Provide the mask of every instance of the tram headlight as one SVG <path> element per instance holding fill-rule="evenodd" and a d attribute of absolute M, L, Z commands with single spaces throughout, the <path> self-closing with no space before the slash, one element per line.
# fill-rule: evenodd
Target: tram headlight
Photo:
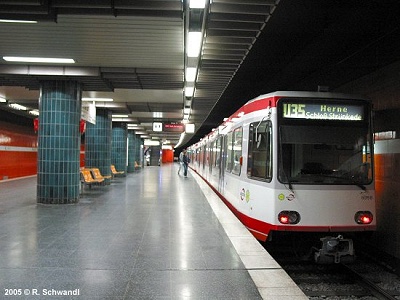
<path fill-rule="evenodd" d="M 278 219 L 280 223 L 285 224 L 295 224 L 299 223 L 300 219 L 300 215 L 298 212 L 294 211 L 281 211 L 278 215 Z"/>
<path fill-rule="evenodd" d="M 373 215 L 371 212 L 367 211 L 358 211 L 355 215 L 355 222 L 358 224 L 367 225 L 365 224 L 370 224 L 373 220 Z"/>

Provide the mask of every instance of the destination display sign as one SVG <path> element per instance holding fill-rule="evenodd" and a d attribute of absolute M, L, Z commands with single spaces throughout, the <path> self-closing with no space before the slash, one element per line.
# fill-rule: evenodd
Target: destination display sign
<path fill-rule="evenodd" d="M 327 120 L 360 121 L 364 120 L 364 107 L 361 105 L 329 103 L 298 103 L 294 103 L 286 102 L 283 103 L 282 116 L 284 118 L 300 119 L 319 120 Z"/>

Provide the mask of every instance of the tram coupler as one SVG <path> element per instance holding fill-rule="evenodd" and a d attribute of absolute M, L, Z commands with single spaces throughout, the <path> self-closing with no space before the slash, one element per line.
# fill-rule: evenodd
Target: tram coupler
<path fill-rule="evenodd" d="M 334 237 L 328 236 L 319 239 L 322 243 L 322 248 L 315 252 L 314 255 L 315 262 L 321 264 L 344 263 L 350 263 L 354 261 L 354 254 L 353 239 L 345 239 L 340 235 L 336 236 L 338 237 Z"/>

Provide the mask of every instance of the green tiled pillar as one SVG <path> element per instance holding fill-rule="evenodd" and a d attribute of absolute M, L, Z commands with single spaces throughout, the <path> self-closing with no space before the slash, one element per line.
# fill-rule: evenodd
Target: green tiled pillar
<path fill-rule="evenodd" d="M 135 160 L 139 165 L 143 165 L 142 159 L 140 154 L 141 154 L 142 139 L 131 130 L 128 130 L 128 162 L 127 171 L 128 173 L 136 171 L 135 170 Z"/>
<path fill-rule="evenodd" d="M 144 141 L 140 137 L 136 135 L 135 152 L 136 158 L 135 160 L 140 164 L 143 166 L 144 166 L 143 153 L 143 147 Z"/>
<path fill-rule="evenodd" d="M 118 123 L 114 122 L 112 130 L 112 143 L 111 158 L 112 164 L 114 164 L 117 170 L 127 172 L 127 123 Z"/>
<path fill-rule="evenodd" d="M 127 172 L 130 173 L 134 172 L 135 170 L 134 164 L 136 159 L 136 151 L 135 146 L 136 140 L 136 136 L 133 130 L 128 130 L 128 161 Z"/>
<path fill-rule="evenodd" d="M 41 85 L 41 93 L 39 105 L 38 158 L 37 187 L 37 202 L 47 204 L 60 204 L 75 203 L 79 201 L 80 169 L 80 138 L 79 125 L 81 114 L 81 88 L 79 83 L 74 81 L 57 81 L 44 81 Z"/>
<path fill-rule="evenodd" d="M 86 123 L 85 142 L 85 167 L 89 168 L 94 167 L 98 168 L 103 176 L 107 176 L 111 175 L 111 151 L 112 129 L 112 112 L 106 109 L 102 109 L 96 108 L 96 124 Z"/>

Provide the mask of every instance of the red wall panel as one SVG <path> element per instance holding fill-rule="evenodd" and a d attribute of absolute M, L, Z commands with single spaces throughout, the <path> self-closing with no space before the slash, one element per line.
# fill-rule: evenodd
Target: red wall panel
<path fill-rule="evenodd" d="M 0 121 L 0 180 L 33 175 L 37 175 L 37 135 L 34 131 L 32 123 L 32 128 Z M 80 166 L 83 167 L 85 162 L 85 149 L 84 145 L 81 145 L 80 152 Z"/>
<path fill-rule="evenodd" d="M 37 137 L 33 130 L 33 124 L 31 128 L 5 122 L 0 122 L 0 180 L 33 175 L 37 174 Z"/>
<path fill-rule="evenodd" d="M 174 156 L 173 150 L 167 149 L 163 149 L 162 152 L 162 163 L 174 162 L 173 161 L 173 154 Z"/>

